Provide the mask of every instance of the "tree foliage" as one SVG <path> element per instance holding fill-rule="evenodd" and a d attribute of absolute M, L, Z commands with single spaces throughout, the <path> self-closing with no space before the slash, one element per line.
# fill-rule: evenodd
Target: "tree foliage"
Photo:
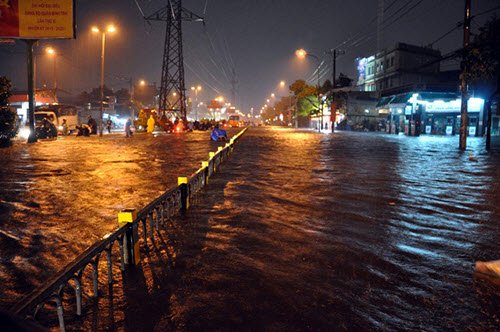
<path fill-rule="evenodd" d="M 12 86 L 10 80 L 6 77 L 1 75 L 0 80 L 0 107 L 9 105 L 8 104 L 8 100 L 11 95 L 11 90 Z"/>
<path fill-rule="evenodd" d="M 9 79 L 3 76 L 0 79 L 0 145 L 4 146 L 10 142 L 10 139 L 16 136 L 19 129 L 19 120 L 16 111 L 9 108 L 8 98 L 11 96 L 11 83 Z"/>
<path fill-rule="evenodd" d="M 466 74 L 469 81 L 475 86 L 477 90 L 480 90 L 489 97 L 495 90 L 500 73 L 500 18 L 494 17 L 486 22 L 484 26 L 479 29 L 479 33 L 474 38 L 467 53 L 466 60 L 468 69 Z"/>
<path fill-rule="evenodd" d="M 304 80 L 297 80 L 289 87 L 291 91 L 297 99 L 297 111 L 299 116 L 307 116 L 319 113 L 318 91 L 317 87 L 311 86 L 307 84 Z"/>
<path fill-rule="evenodd" d="M 130 102 L 131 96 L 128 89 L 124 88 L 117 90 L 115 94 L 117 101 L 117 103 L 122 104 L 127 104 Z"/>
<path fill-rule="evenodd" d="M 340 73 L 338 78 L 336 81 L 336 88 L 339 88 L 352 86 L 353 79 L 350 78 L 346 75 L 342 73 Z"/>

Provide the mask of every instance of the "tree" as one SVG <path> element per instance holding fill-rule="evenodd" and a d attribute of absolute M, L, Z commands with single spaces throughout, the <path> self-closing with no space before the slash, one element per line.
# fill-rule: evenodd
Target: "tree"
<path fill-rule="evenodd" d="M 78 105 L 84 105 L 90 103 L 92 100 L 91 96 L 87 91 L 83 91 L 77 96 L 76 101 Z"/>
<path fill-rule="evenodd" d="M 467 66 L 466 79 L 470 82 L 476 93 L 485 99 L 485 108 L 488 114 L 486 136 L 486 148 L 489 149 L 491 140 L 491 99 L 496 95 L 500 95 L 500 18 L 494 17 L 486 22 L 484 26 L 479 29 L 479 34 L 476 35 L 467 52 L 466 57 Z"/>
<path fill-rule="evenodd" d="M 340 87 L 339 88 L 352 86 L 353 79 L 350 78 L 346 75 L 342 73 L 340 73 L 336 83 L 336 87 Z"/>
<path fill-rule="evenodd" d="M 294 94 L 297 99 L 297 116 L 308 116 L 318 114 L 320 110 L 319 106 L 318 97 L 318 89 L 313 86 L 307 85 L 304 80 L 297 80 L 289 87 L 291 92 Z"/>
<path fill-rule="evenodd" d="M 100 100 L 100 87 L 96 87 L 98 88 L 93 88 L 90 93 L 91 99 L 91 101 L 99 102 Z M 113 96 L 115 95 L 112 89 L 108 88 L 105 84 L 104 86 L 103 89 L 104 94 L 102 95 L 107 96 Z"/>
<path fill-rule="evenodd" d="M 3 76 L 0 79 L 0 145 L 3 146 L 10 144 L 10 139 L 16 136 L 19 129 L 19 120 L 16 112 L 9 108 L 9 104 L 8 100 L 11 95 L 11 83 L 9 79 Z"/>
<path fill-rule="evenodd" d="M 129 104 L 130 102 L 131 96 L 128 89 L 124 88 L 117 90 L 115 94 L 117 101 L 118 104 Z"/>

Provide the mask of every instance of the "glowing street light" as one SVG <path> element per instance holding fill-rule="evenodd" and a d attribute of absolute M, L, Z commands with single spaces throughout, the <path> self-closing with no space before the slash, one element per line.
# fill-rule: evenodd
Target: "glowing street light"
<path fill-rule="evenodd" d="M 101 42 L 102 40 L 101 49 L 101 67 L 100 90 L 100 110 L 99 129 L 100 127 L 99 135 L 102 136 L 103 132 L 103 113 L 104 91 L 104 74 L 105 52 L 105 41 L 106 33 L 112 33 L 116 32 L 116 27 L 111 24 L 106 27 L 105 29 L 94 26 L 90 29 L 94 33 L 101 33 Z"/>
<path fill-rule="evenodd" d="M 296 56 L 300 59 L 304 59 L 308 54 L 307 51 L 301 48 L 302 49 L 297 49 L 295 52 Z"/>
<path fill-rule="evenodd" d="M 144 80 L 140 80 L 139 83 L 140 86 L 145 86 L 146 85 L 146 81 Z"/>
<path fill-rule="evenodd" d="M 273 93 L 272 92 L 270 96 L 273 98 L 275 98 L 275 94 Z"/>
<path fill-rule="evenodd" d="M 281 88 L 284 88 L 286 84 L 285 81 L 282 80 L 282 82 L 281 80 L 279 84 Z"/>

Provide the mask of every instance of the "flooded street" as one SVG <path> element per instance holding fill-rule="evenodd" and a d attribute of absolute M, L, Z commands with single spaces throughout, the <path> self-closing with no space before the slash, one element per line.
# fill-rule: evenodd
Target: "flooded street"
<path fill-rule="evenodd" d="M 192 245 L 178 281 L 174 289 L 158 293 L 167 311 L 150 329 L 295 330 L 473 330 L 490 331 L 499 329 L 500 292 L 498 287 L 473 276 L 474 261 L 499 259 L 500 245 L 500 154 L 484 154 L 481 148 L 482 140 L 469 139 L 470 149 L 475 152 L 477 163 L 456 151 L 457 138 L 435 137 L 413 138 L 361 133 L 340 132 L 332 136 L 277 128 L 249 130 L 224 169 L 209 185 L 207 195 L 191 213 L 190 220 L 199 225 L 197 236 L 199 247 Z"/>
<path fill-rule="evenodd" d="M 487 154 L 482 148 L 483 140 L 470 138 L 469 145 L 474 157 L 457 152 L 457 137 L 412 137 L 346 132 L 325 135 L 278 128 L 251 128 L 243 137 L 228 160 L 211 180 L 204 194 L 183 219 L 177 220 L 156 245 L 162 250 L 145 252 L 140 267 L 114 286 L 115 301 L 104 308 L 90 310 L 93 315 L 110 316 L 83 322 L 85 330 L 295 330 L 499 330 L 500 288 L 473 275 L 475 261 L 500 259 L 500 150 Z M 216 145 L 209 142 L 202 132 L 186 136 L 137 137 L 124 143 L 125 138 L 90 138 L 89 144 L 77 144 L 74 138 L 2 150 L 1 185 L 1 304 L 5 309 L 28 290 L 40 283 L 100 237 L 116 227 L 115 214 L 124 207 L 140 207 L 175 183 L 177 175 L 190 174 Z M 81 322 L 70 321 L 69 325 L 76 329 Z"/>
<path fill-rule="evenodd" d="M 127 140 L 121 133 L 102 137 L 62 137 L 55 141 L 41 141 L 33 145 L 17 142 L 11 147 L 0 150 L 0 282 L 0 308 L 7 308 L 63 267 L 89 246 L 117 227 L 117 214 L 121 209 L 130 207 L 141 208 L 166 190 L 177 184 L 177 177 L 189 175 L 200 167 L 200 161 L 208 159 L 208 151 L 216 151 L 218 144 L 209 140 L 209 132 L 195 132 L 183 135 L 160 134 L 156 137 L 140 133 Z"/>

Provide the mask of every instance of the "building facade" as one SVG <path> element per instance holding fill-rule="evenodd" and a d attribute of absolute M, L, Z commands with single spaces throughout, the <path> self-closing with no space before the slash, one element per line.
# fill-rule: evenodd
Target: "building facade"
<path fill-rule="evenodd" d="M 360 91 L 379 91 L 412 84 L 427 83 L 437 83 L 439 79 L 441 52 L 437 50 L 430 48 L 406 44 L 399 42 L 392 48 L 381 51 L 374 55 L 363 58 L 357 59 L 357 67 L 358 75 L 357 85 Z"/>

